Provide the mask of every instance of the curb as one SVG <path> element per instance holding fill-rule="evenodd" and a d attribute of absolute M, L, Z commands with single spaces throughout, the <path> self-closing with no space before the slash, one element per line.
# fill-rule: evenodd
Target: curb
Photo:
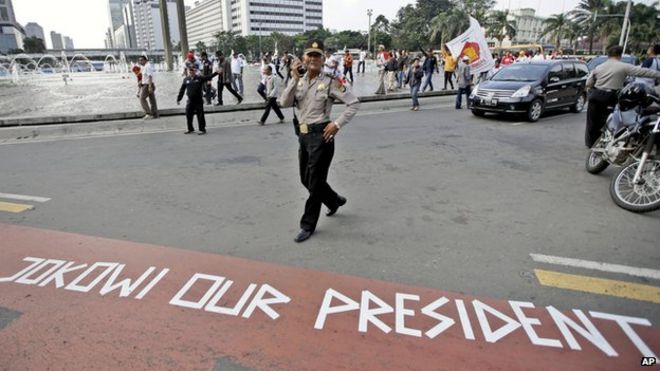
<path fill-rule="evenodd" d="M 9 118 L 0 118 L 0 128 L 7 127 L 67 124 L 93 122 L 139 119 L 145 115 L 142 111 L 129 111 L 127 112 L 121 112 L 102 114 L 86 114 L 66 116 L 52 116 Z M 205 107 L 205 114 L 246 111 L 261 110 L 265 107 L 265 103 L 246 103 L 238 105 Z M 362 102 L 374 102 L 394 100 L 410 99 L 411 95 L 408 93 L 397 93 L 399 94 L 377 95 L 361 96 L 357 98 Z M 446 90 L 444 91 L 435 91 L 419 93 L 419 97 L 434 97 L 455 95 L 457 90 Z M 185 115 L 185 108 L 172 108 L 159 110 L 160 116 L 172 116 Z"/>

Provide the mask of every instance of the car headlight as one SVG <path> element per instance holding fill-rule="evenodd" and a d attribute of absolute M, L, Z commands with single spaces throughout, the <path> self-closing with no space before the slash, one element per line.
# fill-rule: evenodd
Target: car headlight
<path fill-rule="evenodd" d="M 470 96 L 476 96 L 478 92 L 479 88 L 479 84 L 477 84 L 471 92 Z"/>
<path fill-rule="evenodd" d="M 529 95 L 531 88 L 531 86 L 530 85 L 526 85 L 514 92 L 512 96 L 514 98 L 519 98 L 526 97 Z"/>

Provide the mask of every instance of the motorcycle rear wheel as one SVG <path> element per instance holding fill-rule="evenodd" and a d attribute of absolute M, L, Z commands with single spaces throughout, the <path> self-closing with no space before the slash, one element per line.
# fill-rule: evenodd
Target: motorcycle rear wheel
<path fill-rule="evenodd" d="M 643 184 L 633 184 L 633 179 L 639 165 L 638 161 L 633 162 L 624 166 L 616 173 L 612 179 L 610 187 L 610 194 L 616 205 L 631 212 L 640 213 L 644 213 L 660 209 L 660 159 L 648 159 L 644 165 L 642 173 Z"/>

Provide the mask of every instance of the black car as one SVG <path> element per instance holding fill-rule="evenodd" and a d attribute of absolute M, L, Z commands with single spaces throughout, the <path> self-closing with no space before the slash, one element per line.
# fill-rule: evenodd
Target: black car
<path fill-rule="evenodd" d="M 478 84 L 470 95 L 470 102 L 473 114 L 477 116 L 483 116 L 486 112 L 503 113 L 514 113 L 525 114 L 528 120 L 534 122 L 538 120 L 544 111 L 562 108 L 569 108 L 576 113 L 581 112 L 586 101 L 585 85 L 589 71 L 585 63 L 575 60 L 541 60 L 516 63 L 502 68 L 489 79 Z"/>

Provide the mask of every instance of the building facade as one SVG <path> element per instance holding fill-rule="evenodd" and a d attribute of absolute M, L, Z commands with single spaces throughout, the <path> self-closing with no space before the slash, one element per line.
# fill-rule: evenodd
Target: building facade
<path fill-rule="evenodd" d="M 509 15 L 509 21 L 513 22 L 516 28 L 516 34 L 513 39 L 506 37 L 502 42 L 502 47 L 505 48 L 513 45 L 528 44 L 546 44 L 548 40 L 548 36 L 541 36 L 545 26 L 544 24 L 545 18 L 536 16 L 535 9 L 529 8 L 523 8 L 511 11 Z M 490 38 L 487 40 L 490 47 L 500 47 L 498 40 Z"/>
<path fill-rule="evenodd" d="M 123 18 L 124 7 L 129 0 L 108 0 L 108 5 L 109 27 L 106 33 L 106 44 L 111 48 L 117 47 L 114 38 L 114 33 L 118 28 L 123 26 L 124 23 Z"/>
<path fill-rule="evenodd" d="M 45 44 L 46 39 L 45 37 L 43 28 L 37 23 L 33 22 L 29 22 L 24 27 L 26 34 L 27 37 L 35 37 L 40 39 L 44 41 Z"/>
<path fill-rule="evenodd" d="M 293 35 L 323 27 L 323 0 L 223 0 L 223 22 L 226 31 L 237 32 L 243 36 L 252 35 L 270 35 L 273 31 L 289 35 Z"/>
<path fill-rule="evenodd" d="M 159 4 L 159 0 L 132 0 L 132 18 L 134 22 L 135 44 L 137 48 L 149 50 L 164 48 Z M 174 45 L 180 41 L 176 4 L 175 0 L 166 0 L 168 13 L 168 20 L 170 32 L 171 43 Z"/>
<path fill-rule="evenodd" d="M 23 48 L 23 43 L 25 36 L 25 29 L 16 22 L 15 15 L 13 8 L 12 0 L 0 0 L 0 53 L 7 53 L 14 50 Z"/>
<path fill-rule="evenodd" d="M 62 34 L 58 33 L 54 31 L 51 31 L 50 34 L 51 38 L 52 48 L 50 49 L 58 50 L 62 50 L 64 49 L 64 45 L 63 41 Z"/>
<path fill-rule="evenodd" d="M 212 46 L 215 42 L 215 34 L 225 30 L 223 16 L 223 0 L 204 0 L 195 2 L 195 7 L 186 10 L 186 19 L 188 39 L 188 44 L 190 48 L 195 48 L 199 42 L 203 42 L 207 46 Z"/>
<path fill-rule="evenodd" d="M 63 39 L 64 49 L 69 50 L 73 50 L 74 48 L 75 50 L 73 41 L 70 37 L 66 36 L 63 36 Z"/>

